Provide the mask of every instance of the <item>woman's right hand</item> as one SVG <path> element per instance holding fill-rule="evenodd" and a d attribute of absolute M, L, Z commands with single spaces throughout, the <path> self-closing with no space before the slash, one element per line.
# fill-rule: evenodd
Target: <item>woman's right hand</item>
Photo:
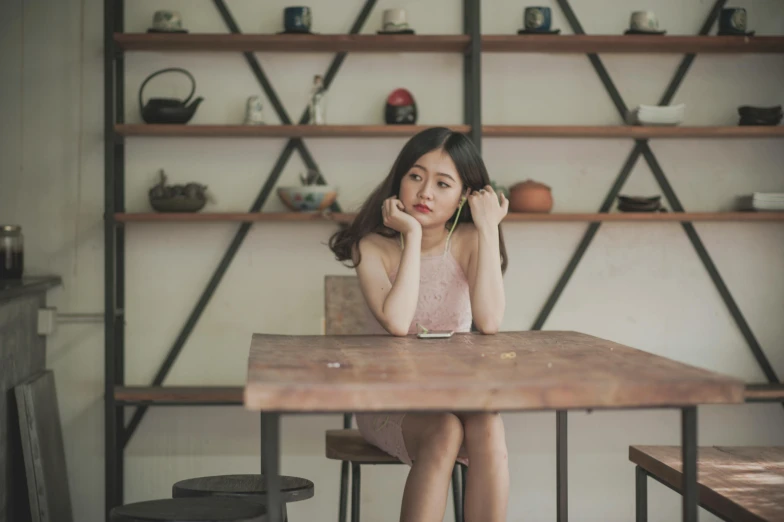
<path fill-rule="evenodd" d="M 400 200 L 393 196 L 384 200 L 382 207 L 382 213 L 384 225 L 405 235 L 415 232 L 421 232 L 421 225 L 414 217 L 406 213 L 404 205 Z"/>

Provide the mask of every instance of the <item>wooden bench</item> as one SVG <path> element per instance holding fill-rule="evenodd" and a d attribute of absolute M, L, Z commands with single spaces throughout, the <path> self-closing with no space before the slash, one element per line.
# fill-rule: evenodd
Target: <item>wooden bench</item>
<path fill-rule="evenodd" d="M 763 522 L 784 521 L 784 447 L 717 447 L 698 447 L 698 502 L 700 506 L 724 520 L 736 522 Z M 636 521 L 643 522 L 647 521 L 647 476 L 651 477 L 677 492 L 682 493 L 682 473 L 681 450 L 680 446 L 629 446 L 629 460 L 636 464 Z"/>

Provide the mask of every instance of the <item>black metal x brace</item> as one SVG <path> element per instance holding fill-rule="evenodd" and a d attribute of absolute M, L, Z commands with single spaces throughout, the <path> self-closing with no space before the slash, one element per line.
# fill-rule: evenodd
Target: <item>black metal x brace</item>
<path fill-rule="evenodd" d="M 682 226 L 749 346 L 756 360 L 769 382 L 779 384 L 778 378 L 740 310 L 691 222 L 681 222 Z M 683 207 L 648 144 L 648 139 L 636 139 L 632 150 L 601 206 L 599 212 L 604 214 L 609 211 L 640 156 L 644 157 L 670 206 L 674 211 L 683 212 Z M 567 440 L 567 411 L 557 411 L 556 415 L 557 521 L 564 522 L 568 521 Z M 568 264 L 534 323 L 531 330 L 540 330 L 551 312 L 598 230 L 602 222 L 593 222 L 589 226 Z M 622 119 L 626 119 L 628 109 L 597 53 L 589 53 L 588 57 Z M 658 104 L 664 106 L 670 103 L 694 60 L 696 55 L 692 53 L 685 55 Z M 707 36 L 727 0 L 716 0 L 698 34 Z M 574 33 L 586 34 L 567 0 L 557 0 Z"/>
<path fill-rule="evenodd" d="M 244 221 L 241 225 L 178 336 L 153 380 L 152 386 L 160 386 L 168 374 L 192 331 L 243 242 L 252 224 Z M 313 170 L 319 170 L 313 158 L 301 138 L 291 138 L 285 146 L 252 206 L 249 212 L 259 212 L 272 191 L 294 150 L 298 151 L 306 165 Z M 283 124 L 291 124 L 291 120 L 281 103 L 254 54 L 250 52 L 243 52 L 246 60 Z M 148 406 L 138 406 L 124 432 L 122 447 L 126 446 L 146 413 Z M 348 34 L 358 34 L 378 0 L 367 0 L 351 28 Z M 340 52 L 335 55 L 324 76 L 324 85 L 328 88 L 346 57 L 347 52 Z M 223 0 L 214 0 L 216 7 L 232 33 L 239 34 L 240 30 Z M 299 124 L 306 124 L 310 119 L 306 108 L 299 120 Z M 332 207 L 332 211 L 339 212 L 340 208 L 336 202 Z M 326 181 L 320 176 L 318 183 L 323 185 Z"/>
<path fill-rule="evenodd" d="M 683 221 L 682 226 L 749 346 L 757 362 L 770 383 L 780 383 L 779 379 L 713 262 L 692 223 Z M 640 155 L 644 157 L 670 206 L 675 211 L 684 212 L 683 207 L 650 148 L 647 139 L 635 139 L 636 144 L 601 207 L 599 212 L 603 213 L 608 212 Z M 569 263 L 531 329 L 540 330 L 543 325 L 598 229 L 601 223 L 595 222 L 590 225 Z M 627 107 L 597 54 L 588 54 L 590 60 L 622 118 L 627 115 Z M 695 57 L 695 54 L 688 54 L 683 59 L 658 105 L 666 105 L 670 103 Z M 557 0 L 575 34 L 585 33 L 567 0 Z M 700 30 L 699 35 L 707 35 L 727 0 L 717 0 Z"/>

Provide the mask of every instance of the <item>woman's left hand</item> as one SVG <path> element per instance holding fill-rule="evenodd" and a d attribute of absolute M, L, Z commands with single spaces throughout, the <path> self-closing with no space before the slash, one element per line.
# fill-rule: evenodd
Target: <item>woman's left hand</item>
<path fill-rule="evenodd" d="M 468 203 L 470 208 L 474 223 L 477 228 L 488 227 L 496 228 L 508 213 L 509 202 L 502 192 L 499 203 L 499 197 L 490 185 L 486 185 L 483 189 L 470 193 L 468 197 Z"/>

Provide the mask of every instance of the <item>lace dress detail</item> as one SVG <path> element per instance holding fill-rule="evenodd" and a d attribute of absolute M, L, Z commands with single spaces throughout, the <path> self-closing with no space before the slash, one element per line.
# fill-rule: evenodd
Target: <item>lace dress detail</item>
<path fill-rule="evenodd" d="M 453 330 L 457 332 L 470 332 L 472 317 L 468 281 L 461 267 L 452 254 L 448 244 L 443 255 L 422 257 L 420 268 L 420 285 L 417 306 L 413 321 L 409 328 L 409 334 L 417 333 L 417 322 L 430 330 Z M 402 423 L 406 413 L 367 413 L 355 415 L 359 431 L 367 441 L 410 466 L 412 461 L 405 447 L 402 431 Z M 389 275 L 390 281 L 394 283 L 398 270 Z M 457 459 L 467 464 L 467 459 Z"/>

